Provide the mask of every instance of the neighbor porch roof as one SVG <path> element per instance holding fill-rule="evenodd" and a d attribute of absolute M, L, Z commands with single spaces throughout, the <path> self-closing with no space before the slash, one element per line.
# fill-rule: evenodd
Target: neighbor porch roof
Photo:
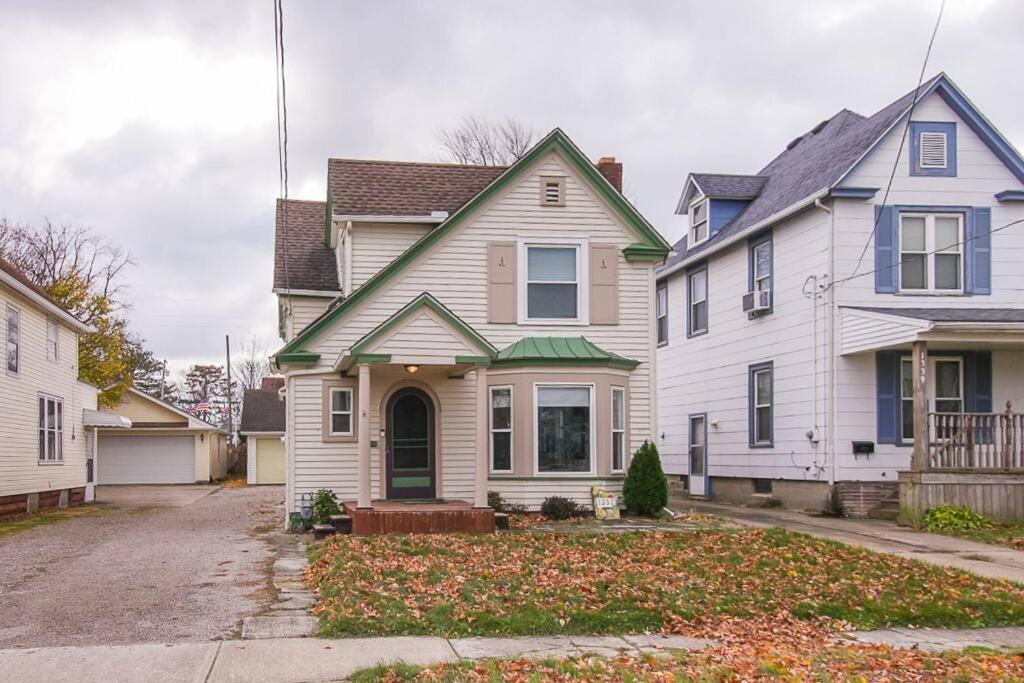
<path fill-rule="evenodd" d="M 1024 310 L 1004 308 L 910 308 L 862 307 L 844 306 L 840 308 L 841 351 L 843 355 L 903 347 L 915 341 L 933 342 L 946 347 L 967 343 L 973 348 L 994 346 L 1002 344 L 1024 345 Z"/>

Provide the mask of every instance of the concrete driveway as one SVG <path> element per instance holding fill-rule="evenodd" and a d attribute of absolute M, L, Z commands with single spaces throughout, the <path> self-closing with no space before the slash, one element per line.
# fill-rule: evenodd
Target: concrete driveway
<path fill-rule="evenodd" d="M 234 489 L 182 486 L 101 488 L 99 497 L 106 502 L 94 514 L 35 528 L 0 539 L 0 649 L 39 646 L 122 644 L 145 642 L 200 642 L 236 636 L 241 619 L 265 609 L 272 596 L 268 574 L 274 555 L 273 533 L 280 527 L 283 514 L 283 487 L 255 487 Z"/>
<path fill-rule="evenodd" d="M 96 487 L 96 502 L 122 508 L 157 507 L 180 507 L 191 504 L 219 489 L 218 485 L 201 484 L 189 485 L 102 485 Z"/>

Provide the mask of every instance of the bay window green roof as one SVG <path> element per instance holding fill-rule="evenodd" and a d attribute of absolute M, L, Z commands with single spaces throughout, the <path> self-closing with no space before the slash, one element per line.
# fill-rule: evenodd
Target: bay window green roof
<path fill-rule="evenodd" d="M 639 365 L 639 361 L 623 357 L 603 349 L 582 336 L 577 337 L 526 337 L 501 350 L 492 362 L 492 366 L 527 365 L 571 366 L 603 366 L 627 369 L 632 369 Z"/>

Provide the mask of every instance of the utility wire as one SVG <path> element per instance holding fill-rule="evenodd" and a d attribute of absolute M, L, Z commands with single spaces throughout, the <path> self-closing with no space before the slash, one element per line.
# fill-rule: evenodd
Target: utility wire
<path fill-rule="evenodd" d="M 1024 223 L 1024 219 L 1018 219 L 983 233 L 974 235 L 971 237 L 939 249 L 932 250 L 924 253 L 925 256 L 941 253 L 952 253 L 947 250 L 953 247 L 965 245 L 973 241 L 996 233 L 1018 224 Z M 839 285 L 849 281 L 874 274 L 880 272 L 884 272 L 898 267 L 902 265 L 902 261 L 895 263 L 858 274 L 856 273 L 833 282 L 829 286 Z M 962 258 L 965 253 L 961 252 Z"/>
<path fill-rule="evenodd" d="M 290 292 L 289 238 L 288 233 L 289 224 L 288 215 L 288 141 L 285 63 L 283 0 L 274 0 L 275 54 L 276 82 L 275 86 L 277 99 L 278 143 L 280 196 L 282 197 L 282 245 L 285 282 L 285 289 Z M 290 293 L 286 293 L 286 314 L 290 314 L 291 306 Z"/>
<path fill-rule="evenodd" d="M 899 148 L 895 157 L 882 202 L 883 206 L 887 204 L 888 199 L 894 179 L 905 145 L 912 117 L 918 103 L 918 99 L 932 49 L 944 12 L 945 0 L 941 1 L 939 12 L 927 48 L 910 108 L 907 114 L 903 132 L 900 139 Z M 875 239 L 880 217 L 880 213 L 875 216 L 873 227 L 859 257 L 856 265 L 850 277 L 855 277 L 862 264 L 871 243 Z M 836 284 L 845 281 L 841 280 L 831 283 L 825 287 L 825 292 Z"/>

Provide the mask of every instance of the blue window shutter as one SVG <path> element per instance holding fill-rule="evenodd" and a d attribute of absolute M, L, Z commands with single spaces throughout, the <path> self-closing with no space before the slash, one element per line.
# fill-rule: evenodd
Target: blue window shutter
<path fill-rule="evenodd" d="M 969 412 L 992 412 L 993 397 L 992 386 L 992 375 L 991 352 L 987 351 L 972 351 L 964 353 L 965 401 L 965 409 Z"/>
<path fill-rule="evenodd" d="M 966 261 L 965 292 L 973 294 L 991 294 L 991 209 L 987 207 L 979 207 L 971 210 L 971 214 L 966 222 Z"/>
<path fill-rule="evenodd" d="M 897 212 L 894 206 L 876 206 L 875 223 L 876 221 L 875 240 L 875 292 L 880 293 L 895 293 L 897 288 L 898 268 Z"/>
<path fill-rule="evenodd" d="M 895 351 L 881 351 L 876 353 L 877 438 L 879 443 L 895 444 L 901 442 L 900 397 L 900 354 Z"/>

